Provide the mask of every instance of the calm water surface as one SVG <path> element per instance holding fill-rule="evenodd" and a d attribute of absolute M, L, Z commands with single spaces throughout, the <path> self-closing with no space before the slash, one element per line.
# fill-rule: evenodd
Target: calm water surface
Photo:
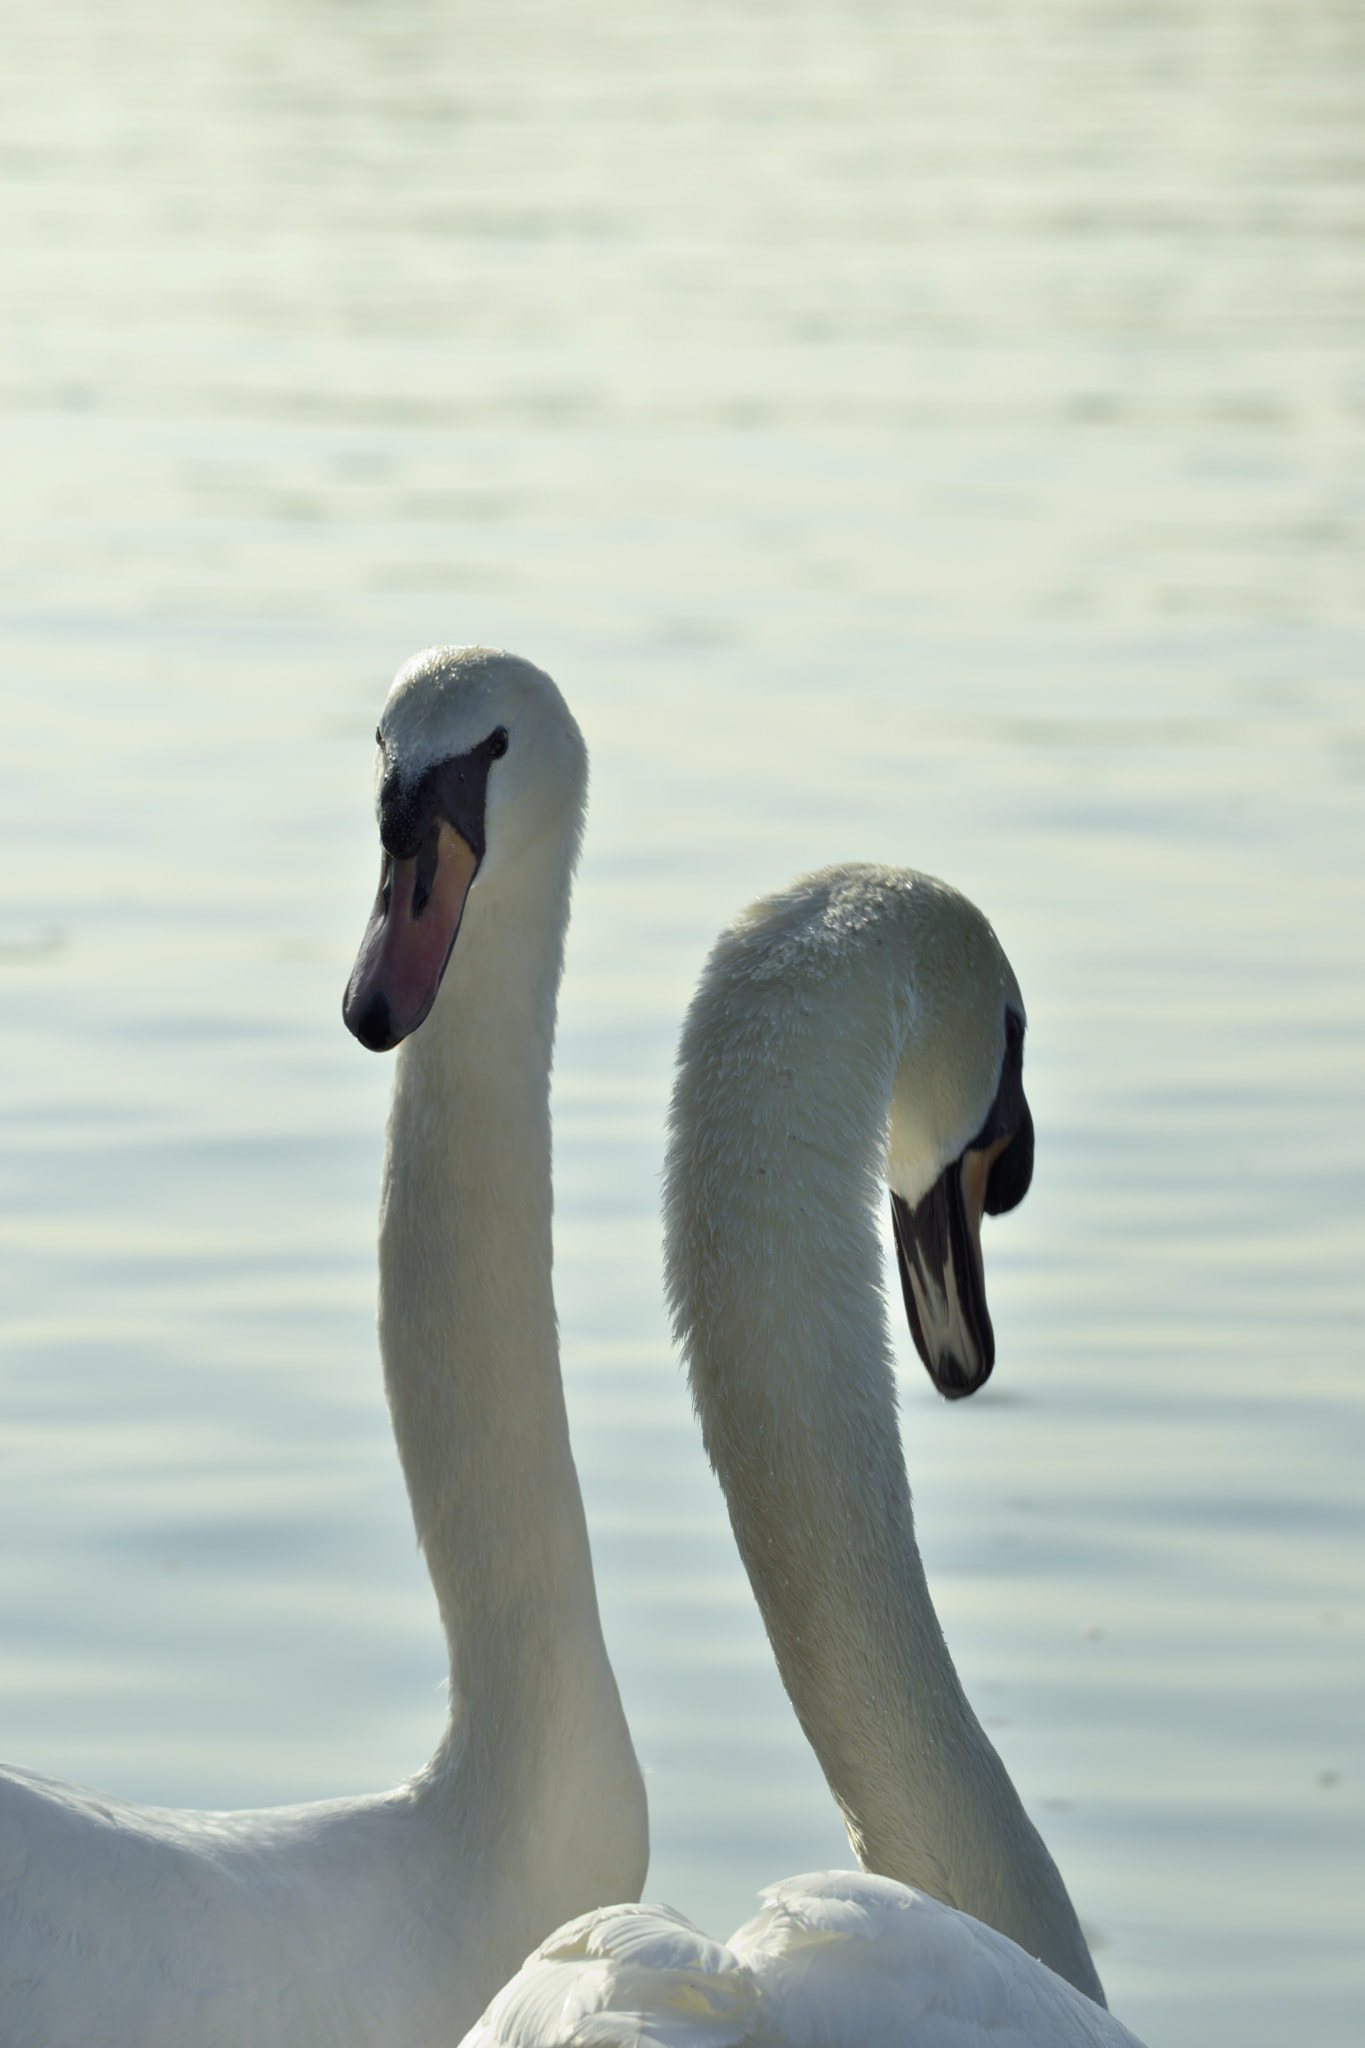
<path fill-rule="evenodd" d="M 905 1349 L 903 1427 L 932 1587 L 968 1689 L 1067 1875 L 1116 2008 L 1154 2048 L 1358 2043 L 1365 1871 L 1361 1146 L 1365 795 L 1365 17 L 1347 0 L 1127 6 L 572 0 L 466 5 L 25 1 L 0 7 L 0 189 L 5 255 L 0 932 L 0 1314 L 0 1747 L 14 1758 L 154 1802 L 255 1803 L 378 1787 L 422 1762 L 442 1721 L 443 1654 L 380 1398 L 372 1325 L 376 1173 L 388 1070 L 341 1030 L 338 997 L 374 886 L 369 733 L 393 668 L 431 640 L 508 643 L 558 676 L 593 747 L 593 807 L 570 947 L 557 1075 L 558 1281 L 572 1417 L 611 1647 L 652 1793 L 651 1890 L 724 1934 L 774 1875 L 850 1860 L 829 1800 L 782 1697 L 688 1412 L 659 1306 L 657 1184 L 673 1036 L 711 937 L 748 896 L 828 858 L 906 861 L 956 880 L 992 914 L 1027 992 L 1039 1170 L 1027 1205 L 988 1234 L 1000 1364 L 983 1398 L 945 1409 Z"/>

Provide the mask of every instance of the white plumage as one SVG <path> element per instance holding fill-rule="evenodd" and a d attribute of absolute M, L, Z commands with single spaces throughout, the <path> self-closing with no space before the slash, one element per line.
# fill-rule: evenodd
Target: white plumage
<path fill-rule="evenodd" d="M 1008 1078 L 1011 1041 L 1021 1061 L 1023 1005 L 1013 973 L 986 919 L 957 893 L 922 874 L 864 867 L 815 874 L 745 913 L 715 947 L 683 1029 L 665 1185 L 669 1292 L 702 1426 L 786 1686 L 843 1813 L 864 1870 L 791 1878 L 765 1892 L 765 1908 L 722 1947 L 665 1907 L 625 1906 L 593 1912 L 550 1937 L 494 2002 L 464 2048 L 1126 2048 L 1135 2038 L 1110 2015 L 1064 1884 L 958 1684 L 923 1575 L 900 1448 L 876 1213 L 885 1183 L 913 1210 L 941 1186 L 970 1219 L 959 1252 L 980 1264 L 969 1211 L 988 1199 L 990 1163 L 1032 1138 L 1020 1075 Z M 938 1320 L 943 1345 L 980 1357 L 984 1296 L 964 1337 L 955 1312 Z"/>
<path fill-rule="evenodd" d="M 860 1872 L 829 1872 L 791 1878 L 764 1889 L 764 1909 L 721 1945 L 669 1908 L 645 1904 L 599 1909 L 558 1930 L 538 1950 L 466 2037 L 462 2048 L 1141 2048 L 1116 2019 L 994 1930 L 894 1881 Z"/>
<path fill-rule="evenodd" d="M 413 842 L 386 855 L 384 884 L 348 1000 L 408 1002 L 419 985 L 435 1006 L 399 1052 L 387 1145 L 380 1241 L 380 1337 L 395 1434 L 451 1653 L 450 1722 L 435 1757 L 412 1782 L 373 1796 L 257 1812 L 214 1814 L 141 1809 L 39 1776 L 0 1773 L 0 2043 L 27 2048 L 448 2048 L 548 1928 L 600 1901 L 638 1895 L 647 1861 L 644 1793 L 600 1632 L 583 1511 L 567 1437 L 551 1285 L 550 1065 L 568 899 L 583 813 L 587 761 L 577 728 L 549 677 L 510 656 L 438 648 L 410 663 L 396 681 L 382 720 L 381 827 Z M 443 802 L 487 852 L 452 833 Z"/>

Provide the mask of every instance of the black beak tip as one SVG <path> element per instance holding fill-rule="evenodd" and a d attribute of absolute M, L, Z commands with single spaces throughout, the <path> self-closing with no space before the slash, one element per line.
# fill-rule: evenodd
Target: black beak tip
<path fill-rule="evenodd" d="M 381 991 L 375 990 L 358 1010 L 352 1008 L 349 992 L 343 1006 L 343 1017 L 347 1027 L 362 1045 L 375 1052 L 390 1051 L 399 1041 L 400 1034 L 394 1031 L 388 999 Z"/>
<path fill-rule="evenodd" d="M 993 1367 L 993 1356 L 969 1370 L 954 1354 L 941 1353 L 932 1364 L 925 1363 L 937 1390 L 944 1399 L 954 1401 L 967 1398 L 978 1391 L 990 1377 Z"/>

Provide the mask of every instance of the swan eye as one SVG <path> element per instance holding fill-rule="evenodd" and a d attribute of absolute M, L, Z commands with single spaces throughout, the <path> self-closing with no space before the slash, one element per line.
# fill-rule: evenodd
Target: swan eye
<path fill-rule="evenodd" d="M 505 726 L 498 726 L 490 735 L 486 743 L 489 759 L 498 759 L 506 754 L 509 744 L 509 736 Z"/>

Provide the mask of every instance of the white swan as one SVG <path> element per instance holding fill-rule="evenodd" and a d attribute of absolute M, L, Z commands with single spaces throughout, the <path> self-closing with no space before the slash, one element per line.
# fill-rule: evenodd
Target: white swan
<path fill-rule="evenodd" d="M 904 1296 L 918 1348 L 942 1390 L 956 1396 L 982 1383 L 994 1361 L 979 1238 L 980 1215 L 1018 1202 L 1032 1175 L 1032 1125 L 1022 1087 L 1023 1005 L 1013 973 L 986 919 L 953 889 L 917 873 L 858 867 L 826 870 L 751 908 L 717 943 L 683 1029 L 665 1185 L 668 1291 L 707 1445 L 787 1689 L 842 1811 L 863 1870 L 790 1879 L 768 1891 L 766 1908 L 722 1948 L 665 1907 L 625 1906 L 588 1915 L 548 1939 L 467 2038 L 466 2048 L 574 2048 L 599 2043 L 829 2048 L 1119 2048 L 1135 2038 L 1104 2010 L 1100 1984 L 1061 1878 L 964 1696 L 939 1629 L 918 1554 L 899 1438 L 876 1209 L 889 1181 Z"/>
<path fill-rule="evenodd" d="M 18 1771 L 0 1777 L 0 2042 L 31 2048 L 448 2048 L 545 1931 L 594 1903 L 638 1895 L 647 1862 L 644 1792 L 601 1636 L 586 1531 L 566 1427 L 552 1293 L 549 1077 L 563 942 L 587 782 L 583 740 L 552 681 L 526 663 L 484 650 L 434 649 L 399 672 L 383 714 L 378 808 L 385 853 L 380 893 L 346 998 L 347 1022 L 367 1044 L 384 1048 L 428 1021 L 399 1052 L 386 1154 L 380 1237 L 380 1336 L 394 1430 L 451 1653 L 450 1722 L 436 1755 L 412 1783 L 373 1796 L 257 1812 L 214 1814 L 140 1808 Z"/>

